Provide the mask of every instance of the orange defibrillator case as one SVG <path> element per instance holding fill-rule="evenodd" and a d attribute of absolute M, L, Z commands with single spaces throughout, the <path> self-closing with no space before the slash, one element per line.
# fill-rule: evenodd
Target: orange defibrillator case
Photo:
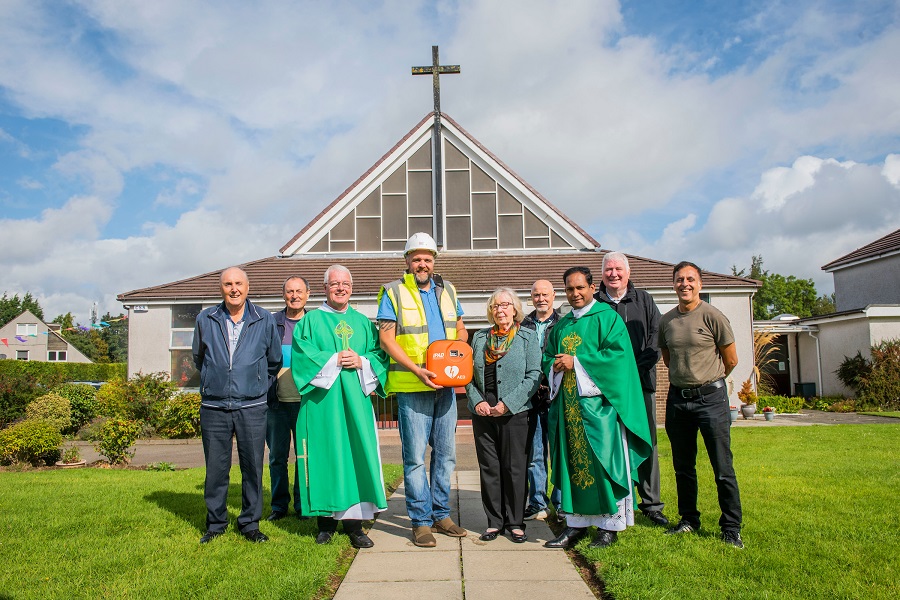
<path fill-rule="evenodd" d="M 453 387 L 464 386 L 472 380 L 473 372 L 473 360 L 471 347 L 465 342 L 458 340 L 440 340 L 432 343 L 428 346 L 426 360 L 426 369 L 437 375 L 431 379 L 434 383 L 445 387 Z"/>

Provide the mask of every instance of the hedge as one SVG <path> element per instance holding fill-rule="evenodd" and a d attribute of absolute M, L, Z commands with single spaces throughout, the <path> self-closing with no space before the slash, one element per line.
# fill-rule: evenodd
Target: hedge
<path fill-rule="evenodd" d="M 759 396 L 756 403 L 758 412 L 762 412 L 764 407 L 769 406 L 775 408 L 776 413 L 784 413 L 793 414 L 800 413 L 803 406 L 804 398 L 799 396 L 792 397 L 780 396 Z"/>
<path fill-rule="evenodd" d="M 123 378 L 127 377 L 127 363 L 55 363 L 35 361 L 0 360 L 0 373 L 28 378 L 42 385 L 50 387 L 68 381 L 107 381 L 117 376 Z"/>

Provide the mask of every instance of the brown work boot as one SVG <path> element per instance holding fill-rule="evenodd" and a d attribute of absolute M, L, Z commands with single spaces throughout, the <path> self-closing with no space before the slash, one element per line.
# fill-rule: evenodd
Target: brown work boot
<path fill-rule="evenodd" d="M 428 526 L 417 526 L 413 528 L 414 544 L 419 547 L 436 547 L 436 540 L 432 532 L 432 528 Z"/>
<path fill-rule="evenodd" d="M 455 524 L 449 516 L 434 523 L 431 528 L 431 531 L 435 533 L 440 533 L 452 537 L 464 537 L 467 535 L 467 531 L 463 528 Z"/>

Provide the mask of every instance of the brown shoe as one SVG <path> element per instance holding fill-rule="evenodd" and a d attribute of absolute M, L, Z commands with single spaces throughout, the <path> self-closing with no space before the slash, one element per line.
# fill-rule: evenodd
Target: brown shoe
<path fill-rule="evenodd" d="M 417 526 L 413 528 L 414 541 L 413 541 L 415 546 L 422 547 L 436 547 L 436 540 L 432 532 L 432 528 L 428 526 Z"/>
<path fill-rule="evenodd" d="M 431 528 L 431 531 L 435 533 L 440 533 L 452 537 L 464 537 L 467 535 L 467 531 L 463 528 L 455 524 L 449 516 L 434 523 Z"/>

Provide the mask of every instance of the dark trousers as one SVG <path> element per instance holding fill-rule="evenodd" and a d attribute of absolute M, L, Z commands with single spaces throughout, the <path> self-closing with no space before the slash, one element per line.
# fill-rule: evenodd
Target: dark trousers
<path fill-rule="evenodd" d="M 288 462 L 292 439 L 296 453 L 296 424 L 300 406 L 300 402 L 279 402 L 269 407 L 267 414 L 267 427 L 266 440 L 269 450 L 269 465 L 272 495 L 271 506 L 273 512 L 277 511 L 287 513 L 291 503 L 291 496 L 288 472 Z M 296 463 L 295 463 L 293 492 L 295 512 L 301 515 L 300 489 Z"/>
<path fill-rule="evenodd" d="M 262 511 L 262 477 L 265 446 L 267 405 L 263 403 L 252 407 L 233 410 L 222 410 L 201 406 L 200 415 L 201 434 L 206 465 L 206 472 L 204 496 L 207 508 L 207 531 L 224 531 L 228 524 L 227 498 L 229 488 L 233 438 L 237 438 L 237 448 L 242 479 L 242 509 L 237 520 L 237 528 L 243 533 L 257 529 Z"/>
<path fill-rule="evenodd" d="M 323 516 L 319 516 L 317 519 L 317 524 L 319 532 L 329 532 L 333 533 L 337 531 L 338 524 L 343 522 L 343 532 L 348 534 L 354 531 L 358 531 L 362 529 L 362 520 L 353 520 L 347 519 L 339 521 L 331 517 Z"/>
<path fill-rule="evenodd" d="M 657 438 L 655 392 L 643 391 L 651 437 L 652 447 L 651 455 L 638 467 L 638 483 L 637 487 L 641 500 L 638 506 L 642 512 L 656 511 L 662 511 L 664 506 L 661 500 L 660 483 L 660 473 L 658 457 Z"/>
<path fill-rule="evenodd" d="M 472 419 L 477 458 L 480 470 L 481 496 L 489 528 L 501 530 L 506 529 L 524 529 L 524 515 L 527 496 L 527 473 L 529 450 L 535 430 L 535 419 L 530 417 L 528 410 L 514 415 L 507 414 L 500 417 L 484 417 L 473 414 Z"/>
<path fill-rule="evenodd" d="M 717 388 L 713 393 L 688 400 L 682 398 L 676 389 L 670 386 L 667 400 L 665 428 L 671 443 L 673 463 L 676 480 L 679 515 L 696 528 L 700 526 L 700 513 L 697 507 L 698 487 L 696 469 L 697 445 L 697 432 L 702 435 L 713 470 L 717 487 L 719 504 L 722 513 L 719 522 L 721 530 L 740 530 L 742 515 L 739 491 L 733 464 L 733 457 L 730 447 L 730 414 L 726 388 Z"/>

